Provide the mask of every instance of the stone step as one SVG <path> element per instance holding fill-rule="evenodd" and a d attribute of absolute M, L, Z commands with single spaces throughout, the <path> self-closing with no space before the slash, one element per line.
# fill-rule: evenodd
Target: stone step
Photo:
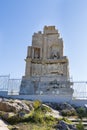
<path fill-rule="evenodd" d="M 87 118 L 85 118 L 81 119 L 83 120 L 79 119 L 70 118 L 69 120 L 75 125 L 79 124 L 80 122 L 81 121 L 84 126 L 84 130 L 87 130 Z"/>
<path fill-rule="evenodd" d="M 86 126 L 87 126 L 87 122 L 82 122 L 83 125 Z M 75 123 L 75 125 L 80 123 L 81 122 L 72 122 L 74 125 Z"/>
<path fill-rule="evenodd" d="M 74 126 L 75 125 L 79 124 L 79 122 L 73 122 Z M 83 122 L 81 123 L 85 126 L 87 126 L 87 123 Z"/>
<path fill-rule="evenodd" d="M 68 118 L 69 120 L 74 121 L 80 121 L 82 120 L 78 118 L 74 119 L 76 118 Z M 87 120 L 87 118 L 83 118 L 82 121 L 86 122 Z"/>

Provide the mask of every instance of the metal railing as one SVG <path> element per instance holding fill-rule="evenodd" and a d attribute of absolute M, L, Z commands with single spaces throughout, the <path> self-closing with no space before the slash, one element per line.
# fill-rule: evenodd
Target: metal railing
<path fill-rule="evenodd" d="M 8 90 L 8 86 L 10 75 L 2 75 L 4 76 L 0 75 L 0 90 L 5 91 L 3 90 Z"/>
<path fill-rule="evenodd" d="M 18 95 L 20 90 L 21 80 L 22 79 L 10 79 L 10 75 L 3 75 L 5 76 L 1 75 L 0 78 L 0 91 L 7 91 L 8 95 L 10 94 L 11 95 Z M 73 98 L 78 99 L 76 98 L 87 99 L 87 81 L 74 81 L 72 86 L 71 86 L 74 90 Z"/>
<path fill-rule="evenodd" d="M 14 95 L 18 95 L 20 90 L 21 80 L 22 79 L 9 79 L 8 84 L 8 96 L 9 94 Z"/>
<path fill-rule="evenodd" d="M 10 75 L 3 75 L 5 76 L 1 75 L 0 78 L 0 91 L 7 91 L 8 94 L 15 95 L 15 94 L 18 95 L 20 90 L 21 80 L 22 79 L 10 79 Z"/>
<path fill-rule="evenodd" d="M 73 84 L 72 89 L 73 87 L 74 91 L 73 98 L 86 99 L 87 99 L 87 81 L 74 81 Z"/>

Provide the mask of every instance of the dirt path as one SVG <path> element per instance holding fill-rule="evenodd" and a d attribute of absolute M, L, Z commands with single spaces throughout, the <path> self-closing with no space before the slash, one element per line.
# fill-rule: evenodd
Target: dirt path
<path fill-rule="evenodd" d="M 1 119 L 0 120 L 0 130 L 10 130 L 7 128 L 7 124 Z"/>

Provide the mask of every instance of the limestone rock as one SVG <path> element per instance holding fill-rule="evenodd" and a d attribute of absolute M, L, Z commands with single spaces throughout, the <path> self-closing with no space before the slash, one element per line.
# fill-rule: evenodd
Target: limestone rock
<path fill-rule="evenodd" d="M 54 102 L 50 103 L 47 102 L 46 104 L 54 109 L 59 110 L 66 110 L 64 109 L 73 110 L 71 109 L 75 110 L 73 106 L 65 102 L 66 103 L 52 103 Z"/>
<path fill-rule="evenodd" d="M 58 104 L 58 107 L 62 110 L 66 109 L 70 110 L 74 110 L 74 109 L 70 104 L 66 103 L 62 103 Z"/>
<path fill-rule="evenodd" d="M 72 125 L 68 124 L 67 123 L 63 121 L 59 121 L 59 123 L 55 126 L 56 128 L 56 130 L 77 130 L 75 126 L 76 125 Z"/>
<path fill-rule="evenodd" d="M 45 103 L 54 109 L 59 111 L 61 115 L 66 116 L 72 116 L 76 115 L 76 111 L 74 107 L 71 105 L 67 103 Z"/>
<path fill-rule="evenodd" d="M 16 113 L 22 111 L 26 113 L 29 113 L 30 111 L 31 108 L 32 110 L 31 106 L 29 110 L 29 106 L 26 105 L 23 101 L 17 100 L 11 100 L 3 99 L 1 100 L 0 101 L 0 111 L 8 112 L 12 112 Z"/>

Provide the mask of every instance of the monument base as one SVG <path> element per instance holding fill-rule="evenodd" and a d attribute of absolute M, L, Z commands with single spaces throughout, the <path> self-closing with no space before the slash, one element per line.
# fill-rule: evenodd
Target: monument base
<path fill-rule="evenodd" d="M 47 76 L 43 76 L 39 77 L 40 76 L 28 78 L 29 77 L 23 77 L 22 80 L 20 89 L 20 93 L 18 94 L 23 95 L 64 95 L 62 96 L 67 95 L 71 95 L 71 97 L 73 93 L 73 89 L 70 87 L 73 83 L 68 80 L 66 80 L 66 77 L 58 75 L 45 75 Z"/>

